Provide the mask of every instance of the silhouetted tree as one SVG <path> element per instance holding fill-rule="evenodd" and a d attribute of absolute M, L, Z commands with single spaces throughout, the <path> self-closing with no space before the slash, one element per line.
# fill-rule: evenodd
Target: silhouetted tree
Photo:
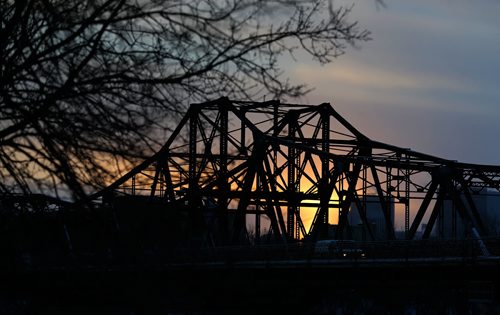
<path fill-rule="evenodd" d="M 225 96 L 250 99 L 267 94 L 271 97 L 297 97 L 308 91 L 306 85 L 294 85 L 281 78 L 278 57 L 301 49 L 320 63 L 327 63 L 344 52 L 347 45 L 368 39 L 369 34 L 347 20 L 351 8 L 334 8 L 325 0 L 192 0 L 188 1 L 126 0 L 3 0 L 0 4 L 0 169 L 0 191 L 4 193 L 38 191 L 57 193 L 57 187 L 68 187 L 74 198 L 84 198 L 87 187 L 98 187 L 105 184 L 127 164 L 156 150 L 169 129 L 175 126 L 176 115 L 184 110 L 187 103 Z"/>

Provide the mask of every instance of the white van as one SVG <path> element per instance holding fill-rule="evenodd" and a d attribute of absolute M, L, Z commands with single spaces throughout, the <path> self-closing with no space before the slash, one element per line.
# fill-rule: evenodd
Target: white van
<path fill-rule="evenodd" d="M 314 252 L 316 256 L 321 257 L 349 258 L 365 258 L 365 254 L 364 251 L 356 246 L 356 242 L 353 240 L 321 240 L 316 242 Z"/>

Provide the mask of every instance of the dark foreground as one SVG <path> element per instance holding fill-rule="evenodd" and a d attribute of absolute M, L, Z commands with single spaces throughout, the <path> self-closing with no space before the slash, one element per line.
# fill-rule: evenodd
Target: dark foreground
<path fill-rule="evenodd" d="M 496 258 L 483 259 L 479 258 L 472 260 L 408 260 L 404 261 L 382 260 L 330 260 L 239 262 L 155 265 L 145 264 L 92 267 L 70 267 L 57 269 L 4 271 L 1 275 L 0 294 L 0 314 L 250 314 L 261 313 L 310 314 L 500 314 L 500 264 Z"/>

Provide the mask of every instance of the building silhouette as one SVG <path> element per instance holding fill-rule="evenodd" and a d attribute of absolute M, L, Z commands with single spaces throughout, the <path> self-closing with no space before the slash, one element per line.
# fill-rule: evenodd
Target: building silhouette
<path fill-rule="evenodd" d="M 360 202 L 360 206 L 365 208 L 367 220 L 370 226 L 375 240 L 387 240 L 387 231 L 386 220 L 383 212 L 383 208 L 378 195 L 366 195 L 366 198 Z M 353 239 L 360 240 L 371 240 L 367 230 L 363 225 L 363 221 L 360 215 L 360 212 L 356 203 L 353 203 L 349 212 L 348 218 L 352 231 Z M 395 210 L 393 197 L 387 202 L 391 224 L 394 229 Z"/>
<path fill-rule="evenodd" d="M 471 228 L 464 222 L 459 213 L 456 206 L 452 200 L 445 200 L 433 232 L 434 237 L 446 239 L 475 237 L 471 232 Z M 473 194 L 471 197 L 484 225 L 490 236 L 500 235 L 500 191 L 484 189 Z M 463 203 L 467 204 L 465 196 L 461 196 Z"/>

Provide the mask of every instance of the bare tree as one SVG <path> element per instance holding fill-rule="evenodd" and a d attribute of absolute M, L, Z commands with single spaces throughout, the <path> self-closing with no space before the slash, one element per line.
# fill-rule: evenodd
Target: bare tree
<path fill-rule="evenodd" d="M 266 94 L 275 97 L 297 97 L 307 92 L 306 85 L 294 85 L 282 78 L 278 58 L 285 53 L 303 50 L 319 63 L 327 63 L 345 51 L 346 46 L 368 39 L 369 33 L 348 20 L 350 8 L 342 7 L 334 8 L 325 0 L 194 0 L 190 1 L 172 0 L 163 1 L 151 0 L 5 0 L 0 3 L 0 192 L 27 192 L 35 190 L 58 194 L 57 187 L 68 187 L 75 199 L 84 198 L 86 189 L 103 186 L 126 165 L 158 149 L 161 140 L 175 124 L 177 114 L 183 111 L 188 103 L 224 96 L 250 99 Z"/>

